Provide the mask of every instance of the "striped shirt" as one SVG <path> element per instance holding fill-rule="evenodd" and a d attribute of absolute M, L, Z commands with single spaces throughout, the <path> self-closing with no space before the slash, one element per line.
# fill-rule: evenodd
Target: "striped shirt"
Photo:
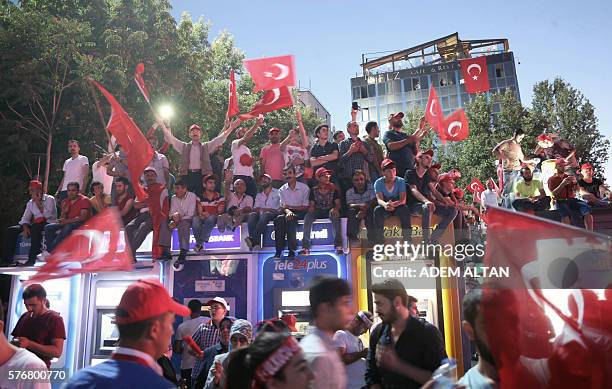
<path fill-rule="evenodd" d="M 214 345 L 219 342 L 219 330 L 212 319 L 207 322 L 202 324 L 197 328 L 192 337 L 195 342 L 199 346 L 202 351 Z M 196 378 L 202 370 L 205 363 L 204 359 L 196 358 L 192 371 L 192 377 Z"/>
<path fill-rule="evenodd" d="M 202 207 L 204 211 L 212 215 L 218 215 L 223 213 L 225 209 L 225 200 L 218 192 L 214 192 L 212 196 L 208 198 L 208 192 L 204 192 L 200 199 Z"/>

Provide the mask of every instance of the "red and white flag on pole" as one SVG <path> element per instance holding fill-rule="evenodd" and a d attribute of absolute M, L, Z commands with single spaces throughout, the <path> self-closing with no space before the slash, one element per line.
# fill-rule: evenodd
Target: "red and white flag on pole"
<path fill-rule="evenodd" d="M 254 118 L 262 114 L 283 108 L 289 107 L 293 105 L 293 97 L 289 88 L 285 86 L 266 91 L 260 100 L 255 104 L 250 113 L 239 115 L 242 120 L 246 120 Z"/>
<path fill-rule="evenodd" d="M 89 81 L 100 90 L 111 106 L 111 116 L 106 129 L 116 138 L 117 142 L 121 145 L 127 156 L 127 163 L 136 196 L 140 202 L 146 198 L 146 194 L 139 182 L 141 175 L 152 159 L 154 154 L 152 147 L 136 124 L 112 95 L 102 86 L 94 80 Z"/>
<path fill-rule="evenodd" d="M 145 71 L 145 67 L 143 63 L 139 63 L 136 67 L 135 69 L 134 80 L 141 92 L 148 104 L 149 102 L 150 104 L 149 94 L 144 79 L 142 75 Z"/>
<path fill-rule="evenodd" d="M 132 268 L 132 254 L 129 246 L 121 230 L 122 222 L 117 208 L 111 206 L 88 220 L 79 228 L 75 230 L 55 248 L 44 264 L 39 268 L 37 272 L 28 282 L 40 282 L 51 279 L 69 277 L 76 274 L 112 271 L 126 271 Z"/>
<path fill-rule="evenodd" d="M 486 92 L 491 88 L 489 83 L 486 56 L 481 56 L 481 57 L 459 60 L 462 74 L 465 84 L 465 89 L 467 93 L 479 93 Z"/>
<path fill-rule="evenodd" d="M 432 85 L 429 92 L 429 96 L 427 104 L 425 116 L 427 121 L 433 130 L 437 131 L 443 118 L 442 108 L 435 89 Z"/>
<path fill-rule="evenodd" d="M 267 90 L 284 87 L 295 86 L 296 84 L 294 56 L 289 55 L 272 57 L 243 61 L 244 65 L 249 72 L 255 84 L 254 91 Z"/>
<path fill-rule="evenodd" d="M 469 123 L 466 115 L 464 109 L 458 109 L 448 116 L 443 118 L 438 128 L 438 133 L 441 140 L 446 141 L 461 141 L 466 139 L 469 135 Z"/>
<path fill-rule="evenodd" d="M 230 118 L 240 113 L 239 108 L 237 95 L 236 90 L 236 84 L 234 70 L 232 69 L 230 73 L 229 91 L 228 108 L 226 116 L 228 118 Z"/>
<path fill-rule="evenodd" d="M 493 359 L 500 378 L 500 388 L 612 388 L 612 295 L 610 291 L 612 276 L 612 242 L 610 237 L 528 215 L 495 207 L 488 209 L 487 241 L 484 264 L 486 269 L 506 269 L 504 275 L 484 277 L 483 297 L 479 308 L 487 340 L 488 356 Z"/>

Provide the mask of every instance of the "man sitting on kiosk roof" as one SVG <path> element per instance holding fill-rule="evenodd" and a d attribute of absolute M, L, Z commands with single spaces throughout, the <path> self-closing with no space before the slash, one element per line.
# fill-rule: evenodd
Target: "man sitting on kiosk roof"
<path fill-rule="evenodd" d="M 119 387 L 176 388 L 173 384 L 163 378 L 161 367 L 155 362 L 167 349 L 173 334 L 173 325 L 176 314 L 180 316 L 187 316 L 190 312 L 188 308 L 174 301 L 163 286 L 157 280 L 140 280 L 130 285 L 123 294 L 120 302 L 116 309 L 116 322 L 119 333 L 119 344 L 109 360 L 97 365 L 76 372 L 65 387 L 69 389 L 78 388 L 115 388 Z"/>

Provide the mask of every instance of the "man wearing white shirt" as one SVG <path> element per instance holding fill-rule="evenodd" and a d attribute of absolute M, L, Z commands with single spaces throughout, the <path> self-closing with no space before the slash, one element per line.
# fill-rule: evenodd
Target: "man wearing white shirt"
<path fill-rule="evenodd" d="M 276 218 L 280 211 L 280 191 L 272 186 L 272 177 L 267 174 L 263 174 L 260 178 L 260 183 L 263 188 L 262 192 L 258 193 L 255 199 L 254 210 L 248 217 L 248 222 L 249 236 L 244 240 L 250 249 L 261 245 L 263 234 L 268 223 Z"/>
<path fill-rule="evenodd" d="M 34 265 L 37 256 L 41 251 L 41 246 L 44 227 L 49 223 L 53 223 L 57 222 L 57 210 L 54 197 L 46 194 L 42 193 L 42 183 L 36 180 L 30 182 L 29 189 L 31 197 L 27 204 L 22 218 L 17 225 L 9 227 L 6 232 L 4 250 L 2 259 L 4 264 L 10 265 L 14 264 L 13 259 L 16 247 L 16 243 L 18 235 L 23 232 L 24 238 L 31 237 L 31 244 L 27 262 L 23 265 L 28 266 Z"/>
<path fill-rule="evenodd" d="M 365 358 L 367 357 L 368 349 L 364 347 L 362 340 L 359 337 L 368 331 L 373 325 L 372 319 L 373 315 L 369 312 L 360 310 L 349 324 L 345 330 L 337 330 L 333 338 L 343 363 L 345 364 L 348 382 L 347 389 L 360 389 L 366 386 L 365 380 L 366 362 Z"/>
<path fill-rule="evenodd" d="M 148 167 L 152 168 L 156 171 L 157 175 L 157 182 L 165 185 L 169 185 L 169 163 L 167 157 L 157 151 L 158 145 L 157 139 L 153 134 L 147 138 L 151 145 L 154 151 L 154 154 Z"/>
<path fill-rule="evenodd" d="M 113 184 L 113 177 L 107 174 L 107 168 L 113 153 L 108 154 L 104 155 L 98 160 L 92 164 L 92 170 L 93 182 L 97 181 L 103 184 L 103 192 L 107 195 L 111 195 Z"/>
<path fill-rule="evenodd" d="M 190 229 L 192 224 L 192 220 L 196 212 L 196 207 L 197 199 L 196 195 L 192 192 L 187 191 L 187 185 L 185 181 L 180 180 L 175 183 L 174 187 L 175 195 L 171 198 L 170 213 L 171 225 L 175 225 L 178 230 L 178 233 L 180 245 L 180 253 L 178 258 L 178 262 L 182 262 L 186 259 L 186 255 L 189 250 L 190 238 Z"/>
<path fill-rule="evenodd" d="M 286 239 L 288 242 L 288 257 L 295 257 L 295 252 L 297 249 L 297 232 L 298 220 L 304 217 L 310 205 L 309 199 L 310 191 L 309 187 L 296 179 L 295 169 L 291 164 L 284 169 L 284 176 L 287 183 L 282 186 L 279 190 L 280 197 L 281 213 L 274 220 L 276 251 L 274 258 L 280 259 L 285 246 Z"/>
<path fill-rule="evenodd" d="M 51 386 L 48 380 L 41 379 L 39 380 L 30 380 L 17 378 L 16 375 L 24 373 L 29 371 L 35 373 L 36 371 L 40 375 L 44 374 L 48 371 L 46 365 L 41 359 L 31 352 L 24 348 L 17 347 L 9 343 L 4 333 L 4 321 L 3 310 L 0 308 L 0 388 L 29 389 L 50 389 Z M 0 300 L 0 306 L 2 305 Z"/>
<path fill-rule="evenodd" d="M 247 143 L 251 140 L 254 134 L 264 121 L 263 116 L 259 116 L 254 126 L 247 130 L 247 127 L 242 127 L 237 130 L 236 138 L 231 145 L 231 149 L 233 164 L 233 171 L 234 179 L 240 179 L 244 181 L 247 187 L 246 193 L 254 199 L 257 194 L 257 189 L 253 174 L 254 169 L 253 168 L 254 161 Z"/>
<path fill-rule="evenodd" d="M 64 174 L 62 179 L 55 194 L 55 196 L 60 202 L 67 197 L 67 187 L 69 182 L 78 182 L 81 194 L 87 193 L 86 191 L 89 175 L 89 162 L 87 157 L 79 154 L 80 150 L 80 146 L 78 140 L 68 140 L 68 150 L 71 156 L 71 157 L 64 162 L 63 169 Z"/>
<path fill-rule="evenodd" d="M 499 196 L 494 188 L 494 184 L 492 180 L 488 180 L 486 186 L 487 184 L 487 189 L 481 193 L 481 206 L 484 211 L 489 207 L 494 206 L 498 206 L 499 202 Z"/>

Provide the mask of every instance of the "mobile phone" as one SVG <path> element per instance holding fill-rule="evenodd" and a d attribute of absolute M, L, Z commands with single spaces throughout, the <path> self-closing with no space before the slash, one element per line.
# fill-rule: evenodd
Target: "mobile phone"
<path fill-rule="evenodd" d="M 361 107 L 359 107 L 358 102 L 354 101 L 353 103 L 352 101 L 352 109 L 355 110 L 361 110 Z"/>

